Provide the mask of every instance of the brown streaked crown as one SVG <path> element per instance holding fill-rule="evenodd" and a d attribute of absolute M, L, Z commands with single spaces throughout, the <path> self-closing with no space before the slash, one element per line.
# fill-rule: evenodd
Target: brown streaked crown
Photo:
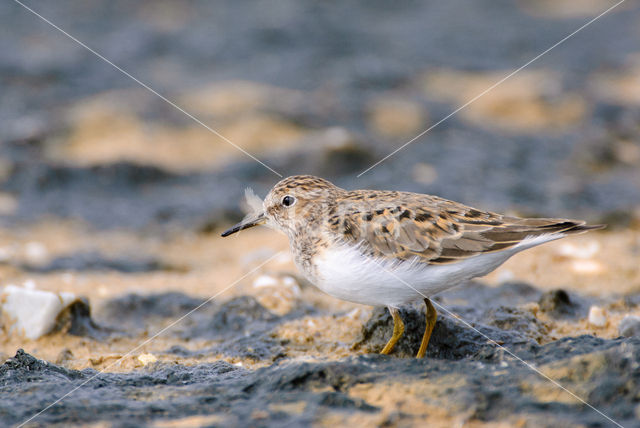
<path fill-rule="evenodd" d="M 321 178 L 309 175 L 298 175 L 285 178 L 277 183 L 265 198 L 264 203 L 265 213 L 270 220 L 270 224 L 289 234 L 310 227 L 320 220 L 328 205 L 334 204 L 337 197 L 346 191 Z M 291 206 L 286 206 L 283 202 L 285 197 L 295 198 Z"/>

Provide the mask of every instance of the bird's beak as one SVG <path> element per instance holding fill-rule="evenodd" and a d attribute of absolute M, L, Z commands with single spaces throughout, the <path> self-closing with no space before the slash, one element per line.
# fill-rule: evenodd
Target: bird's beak
<path fill-rule="evenodd" d="M 262 211 L 261 213 L 252 215 L 247 217 L 242 221 L 226 231 L 220 236 L 225 237 L 245 229 L 264 224 L 266 223 L 266 216 Z"/>

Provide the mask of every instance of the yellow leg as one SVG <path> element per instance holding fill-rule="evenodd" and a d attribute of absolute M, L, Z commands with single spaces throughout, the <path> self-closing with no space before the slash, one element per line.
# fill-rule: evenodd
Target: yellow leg
<path fill-rule="evenodd" d="M 395 345 L 404 332 L 404 324 L 400 316 L 399 317 L 399 312 L 396 308 L 388 307 L 390 313 L 393 319 L 394 323 L 393 335 L 389 340 L 381 352 L 381 354 L 389 354 L 393 349 Z"/>
<path fill-rule="evenodd" d="M 417 354 L 415 358 L 421 358 L 425 356 L 428 344 L 430 340 L 431 335 L 436 322 L 437 316 L 437 312 L 429 298 L 424 299 L 426 306 L 426 326 L 423 337 L 421 345 Z"/>

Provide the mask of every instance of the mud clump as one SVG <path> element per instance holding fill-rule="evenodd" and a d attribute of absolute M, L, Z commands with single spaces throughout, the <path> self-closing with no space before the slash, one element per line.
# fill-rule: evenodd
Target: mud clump
<path fill-rule="evenodd" d="M 211 305 L 207 304 L 201 299 L 190 297 L 178 292 L 147 295 L 130 294 L 110 300 L 97 310 L 96 317 L 110 324 L 135 332 L 142 330 L 160 319 L 179 317 L 201 305 L 201 310 L 206 311 Z"/>
<path fill-rule="evenodd" d="M 587 314 L 589 306 L 575 297 L 570 297 L 569 293 L 561 289 L 545 292 L 540 298 L 538 303 L 541 310 L 556 318 L 577 318 Z"/>
<path fill-rule="evenodd" d="M 246 335 L 250 332 L 261 331 L 265 330 L 268 326 L 272 326 L 279 317 L 269 311 L 263 306 L 258 303 L 254 298 L 247 296 L 241 296 L 227 302 L 217 311 L 212 319 L 210 324 L 202 326 L 192 330 L 193 336 L 200 336 L 212 334 L 216 337 L 221 337 L 228 338 L 229 336 Z"/>
<path fill-rule="evenodd" d="M 504 331 L 513 331 L 517 332 L 525 337 L 532 339 L 540 343 L 548 333 L 548 327 L 532 314 L 523 310 L 511 307 L 501 306 L 497 308 L 488 310 L 483 317 L 488 325 L 496 327 Z"/>
<path fill-rule="evenodd" d="M 446 315 L 439 314 L 427 350 L 426 358 L 460 359 L 473 357 L 478 355 L 485 349 L 493 346 L 490 341 L 494 340 L 503 345 L 507 346 L 530 341 L 525 335 L 518 331 L 505 328 L 519 325 L 513 322 L 513 311 L 507 308 L 500 308 L 491 311 L 487 318 L 487 325 L 472 322 L 470 328 L 462 322 L 454 320 Z M 399 309 L 405 326 L 405 332 L 396 345 L 391 355 L 403 358 L 414 357 L 419 349 L 422 339 L 425 326 L 425 314 L 422 308 L 412 306 Z M 363 347 L 368 352 L 380 352 L 390 337 L 393 330 L 393 319 L 386 308 L 376 308 L 371 317 L 363 326 L 360 340 L 355 345 L 356 349 Z M 501 325 L 506 329 L 496 328 L 492 323 Z"/>
<path fill-rule="evenodd" d="M 78 299 L 64 310 L 56 319 L 56 325 L 53 330 L 76 336 L 88 337 L 97 340 L 101 340 L 105 339 L 111 334 L 118 331 L 113 328 L 99 324 L 91 317 L 91 309 L 87 301 L 83 299 Z"/>

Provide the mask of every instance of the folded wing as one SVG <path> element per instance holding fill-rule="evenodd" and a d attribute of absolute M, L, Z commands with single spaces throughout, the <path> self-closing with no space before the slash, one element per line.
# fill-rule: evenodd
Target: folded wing
<path fill-rule="evenodd" d="M 395 191 L 389 198 L 384 198 L 384 194 L 364 206 L 355 205 L 343 211 L 338 221 L 333 222 L 332 229 L 341 233 L 346 242 L 359 245 L 363 252 L 371 256 L 404 260 L 416 260 L 431 264 L 447 264 L 480 254 L 507 249 L 515 246 L 527 238 L 552 234 L 573 234 L 604 227 L 600 225 L 590 226 L 579 220 L 539 218 L 517 218 L 479 210 L 440 198 L 425 195 L 405 194 L 400 199 Z M 392 204 L 399 200 L 408 201 L 403 205 Z"/>

